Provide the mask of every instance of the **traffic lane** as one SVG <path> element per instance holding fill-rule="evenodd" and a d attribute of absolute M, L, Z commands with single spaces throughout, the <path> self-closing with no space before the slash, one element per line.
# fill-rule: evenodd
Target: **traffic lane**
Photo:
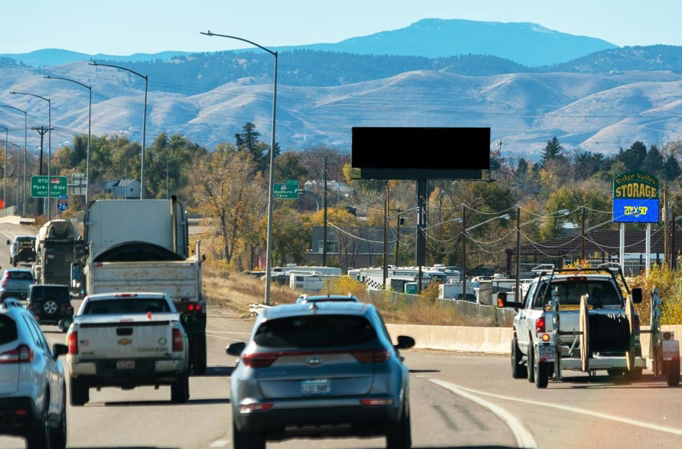
<path fill-rule="evenodd" d="M 477 356 L 428 351 L 412 351 L 406 359 L 417 366 L 429 365 L 432 372 L 420 374 L 425 379 L 439 379 L 467 389 L 469 393 L 490 401 L 503 407 L 522 421 L 536 437 L 539 447 L 599 447 L 603 448 L 632 447 L 656 443 L 654 447 L 679 448 L 682 432 L 682 389 L 667 387 L 664 380 L 657 380 L 647 373 L 642 381 L 633 383 L 615 382 L 606 376 L 589 377 L 583 374 L 563 371 L 568 376 L 564 382 L 551 382 L 546 390 L 540 390 L 523 379 L 517 380 L 511 378 L 508 357 Z"/>
<path fill-rule="evenodd" d="M 36 233 L 34 229 L 28 226 L 25 226 L 8 223 L 0 223 L 0 267 L 5 268 L 13 268 L 9 262 L 9 245 L 7 245 L 7 240 L 13 241 L 14 237 L 21 235 L 35 235 Z M 30 266 L 30 264 L 19 263 L 17 268 Z"/>
<path fill-rule="evenodd" d="M 449 393 L 425 379 L 417 377 L 417 373 L 427 373 L 431 362 L 418 360 L 413 367 L 407 354 L 411 375 L 410 399 L 413 440 L 414 448 L 428 447 L 445 448 L 478 447 L 516 447 L 516 441 L 509 427 L 491 411 L 467 399 Z M 236 362 L 236 358 L 225 354 L 225 347 L 233 342 L 248 340 L 253 324 L 253 320 L 241 320 L 209 317 L 207 331 L 209 337 L 208 344 L 212 354 L 222 353 L 223 361 L 218 363 L 221 368 L 230 371 Z M 354 438 L 313 440 L 303 439 L 295 439 L 279 442 L 269 442 L 267 447 L 286 449 L 302 448 L 301 449 L 381 448 L 385 448 L 385 437 L 366 439 Z M 226 432 L 221 439 L 216 442 L 216 446 L 231 441 L 231 432 Z M 230 415 L 231 421 L 231 410 L 228 406 Z"/>

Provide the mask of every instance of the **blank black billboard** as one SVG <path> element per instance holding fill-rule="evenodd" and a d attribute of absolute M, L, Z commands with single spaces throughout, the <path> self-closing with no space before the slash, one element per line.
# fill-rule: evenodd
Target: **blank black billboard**
<path fill-rule="evenodd" d="M 363 178 L 386 179 L 453 178 L 480 179 L 482 170 L 490 170 L 490 128 L 427 128 L 405 127 L 353 127 L 352 132 L 352 167 L 361 169 Z"/>

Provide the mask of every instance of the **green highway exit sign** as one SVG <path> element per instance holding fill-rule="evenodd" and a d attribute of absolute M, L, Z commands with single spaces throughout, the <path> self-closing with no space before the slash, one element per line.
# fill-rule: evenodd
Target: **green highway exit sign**
<path fill-rule="evenodd" d="M 36 198 L 47 198 L 48 194 L 48 178 L 50 181 L 50 185 L 49 189 L 51 198 L 59 198 L 67 195 L 67 189 L 68 181 L 66 176 L 53 176 L 49 178 L 46 176 L 34 176 L 31 177 L 31 197 Z"/>
<path fill-rule="evenodd" d="M 298 190 L 298 179 L 290 179 L 283 183 L 277 183 L 273 184 L 273 198 L 278 199 L 297 199 L 299 195 Z"/>

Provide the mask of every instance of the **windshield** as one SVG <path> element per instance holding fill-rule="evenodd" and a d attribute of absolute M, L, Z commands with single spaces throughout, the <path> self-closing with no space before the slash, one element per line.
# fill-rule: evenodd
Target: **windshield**
<path fill-rule="evenodd" d="M 364 317 L 337 315 L 325 315 L 321 316 L 311 316 L 282 318 L 264 322 L 257 330 L 254 340 L 257 345 L 268 348 L 306 348 L 344 346 L 351 346 L 368 343 L 374 340 L 376 336 L 375 332 L 371 325 Z"/>
<path fill-rule="evenodd" d="M 565 306 L 579 306 L 581 296 L 587 294 L 588 296 L 588 305 L 593 307 L 614 306 L 621 306 L 621 296 L 612 282 L 608 280 L 571 280 L 569 281 L 562 281 L 552 282 L 552 291 L 556 291 L 558 295 L 560 305 Z M 545 295 L 547 283 L 544 283 L 540 288 L 534 304 L 534 308 L 541 308 L 550 301 L 550 295 Z"/>
<path fill-rule="evenodd" d="M 7 274 L 7 278 L 11 280 L 25 280 L 32 281 L 33 279 L 31 272 L 27 271 L 8 271 Z"/>
<path fill-rule="evenodd" d="M 85 315 L 118 315 L 145 314 L 149 312 L 158 313 L 170 312 L 168 303 L 163 299 L 134 298 L 136 299 L 127 299 L 105 300 L 88 302 L 82 314 Z"/>

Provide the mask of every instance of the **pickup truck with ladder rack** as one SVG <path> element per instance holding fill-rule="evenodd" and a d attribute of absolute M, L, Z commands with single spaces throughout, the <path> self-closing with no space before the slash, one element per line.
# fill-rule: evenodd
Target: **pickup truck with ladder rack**
<path fill-rule="evenodd" d="M 619 267 L 601 266 L 597 268 L 556 270 L 541 273 L 532 282 L 522 302 L 509 302 L 504 293 L 498 294 L 498 307 L 513 307 L 518 311 L 514 319 L 511 347 L 512 377 L 527 378 L 539 388 L 546 388 L 549 379 L 562 380 L 562 370 L 577 370 L 593 375 L 599 370 L 606 370 L 610 376 L 623 376 L 632 380 L 640 378 L 648 362 L 642 356 L 640 333 L 651 333 L 650 357 L 655 376 L 665 375 L 669 386 L 679 385 L 680 374 L 679 345 L 672 332 L 661 332 L 660 315 L 661 299 L 657 289 L 652 292 L 650 329 L 642 330 L 634 305 L 642 302 L 642 289 L 636 288 L 630 289 Z M 627 293 L 624 298 L 621 288 Z"/>

